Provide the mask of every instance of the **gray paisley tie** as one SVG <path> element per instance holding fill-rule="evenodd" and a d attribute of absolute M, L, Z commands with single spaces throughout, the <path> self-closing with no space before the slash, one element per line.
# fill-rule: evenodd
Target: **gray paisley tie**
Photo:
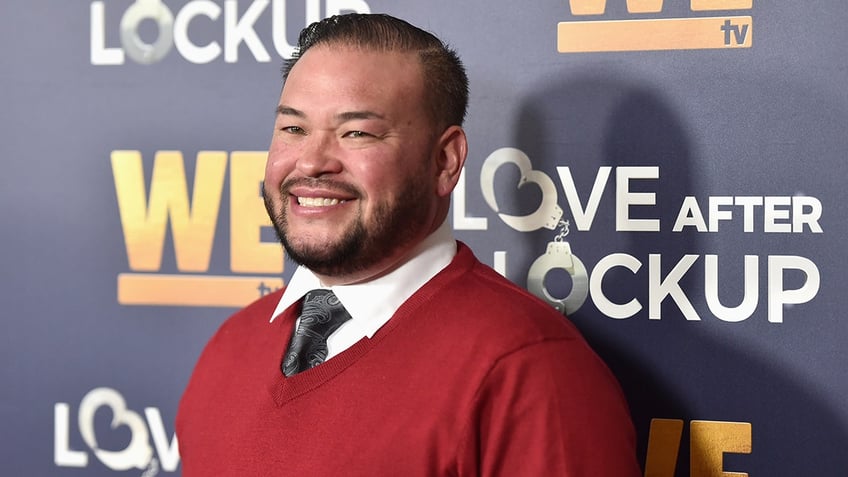
<path fill-rule="evenodd" d="M 318 289 L 308 292 L 303 301 L 299 324 L 292 336 L 282 364 L 282 371 L 288 377 L 321 364 L 327 358 L 327 338 L 351 317 L 331 290 Z"/>

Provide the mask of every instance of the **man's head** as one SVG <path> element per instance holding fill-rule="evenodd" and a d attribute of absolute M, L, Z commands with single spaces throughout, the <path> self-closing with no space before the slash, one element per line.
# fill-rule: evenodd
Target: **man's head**
<path fill-rule="evenodd" d="M 384 14 L 349 14 L 330 17 L 310 25 L 300 32 L 296 54 L 283 65 L 283 77 L 286 81 L 292 68 L 303 55 L 313 47 L 322 45 L 343 46 L 377 52 L 393 51 L 416 54 L 421 62 L 425 84 L 426 103 L 433 120 L 443 128 L 453 125 L 462 126 L 466 113 L 468 101 L 468 79 L 461 61 L 456 53 L 434 35 L 416 27 L 403 20 Z"/>
<path fill-rule="evenodd" d="M 266 207 L 289 256 L 318 274 L 328 284 L 351 283 L 373 279 L 390 271 L 406 260 L 413 249 L 443 222 L 468 149 L 462 126 L 467 100 L 467 80 L 459 59 L 435 37 L 400 20 L 383 15 L 356 15 L 333 17 L 308 27 L 301 33 L 299 55 L 284 68 L 285 79 L 266 168 L 265 187 Z"/>

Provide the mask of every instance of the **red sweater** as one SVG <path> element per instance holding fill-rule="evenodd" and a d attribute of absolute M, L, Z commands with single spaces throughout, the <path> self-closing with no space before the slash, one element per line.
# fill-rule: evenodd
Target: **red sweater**
<path fill-rule="evenodd" d="M 292 306 L 272 323 L 268 322 L 282 292 L 261 298 L 226 321 L 204 349 L 180 404 L 176 425 L 185 476 L 457 476 L 536 476 L 635 477 L 640 475 L 635 453 L 634 434 L 626 405 L 615 379 L 571 324 L 550 307 L 479 262 L 463 244 L 451 264 L 415 293 L 371 339 L 366 338 L 319 366 L 286 379 L 279 367 L 298 311 Z"/>

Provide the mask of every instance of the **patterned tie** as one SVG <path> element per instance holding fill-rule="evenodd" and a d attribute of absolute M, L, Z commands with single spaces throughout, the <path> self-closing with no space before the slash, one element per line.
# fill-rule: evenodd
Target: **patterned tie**
<path fill-rule="evenodd" d="M 319 289 L 308 292 L 303 302 L 299 325 L 291 338 L 282 366 L 282 371 L 288 377 L 321 364 L 326 358 L 328 353 L 327 344 L 327 338 L 345 322 L 351 318 L 349 314 L 333 292 L 329 290 Z"/>

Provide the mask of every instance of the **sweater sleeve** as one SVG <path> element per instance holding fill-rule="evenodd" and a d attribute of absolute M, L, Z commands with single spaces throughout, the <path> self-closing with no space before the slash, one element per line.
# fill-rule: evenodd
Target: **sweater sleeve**
<path fill-rule="evenodd" d="M 635 435 L 627 406 L 617 382 L 608 369 L 580 338 L 549 340 L 527 345 L 502 357 L 494 364 L 478 390 L 458 454 L 458 477 L 537 476 L 594 477 L 637 477 L 641 475 L 635 452 Z"/>

